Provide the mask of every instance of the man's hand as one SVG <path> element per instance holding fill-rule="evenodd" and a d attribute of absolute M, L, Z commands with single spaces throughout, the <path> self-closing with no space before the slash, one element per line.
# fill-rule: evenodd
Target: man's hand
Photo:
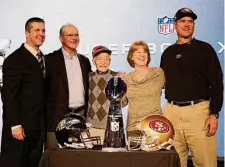
<path fill-rule="evenodd" d="M 211 115 L 207 118 L 207 119 L 205 123 L 204 129 L 202 129 L 206 131 L 207 129 L 207 133 L 206 136 L 210 137 L 211 136 L 215 135 L 215 134 L 217 130 L 218 125 L 218 121 L 216 117 Z"/>
<path fill-rule="evenodd" d="M 12 130 L 12 135 L 15 139 L 20 140 L 24 140 L 25 134 L 24 135 L 24 130 L 21 126 Z"/>
<path fill-rule="evenodd" d="M 119 77 L 121 77 L 124 81 L 126 77 L 126 75 L 128 73 L 121 71 L 119 71 Z"/>

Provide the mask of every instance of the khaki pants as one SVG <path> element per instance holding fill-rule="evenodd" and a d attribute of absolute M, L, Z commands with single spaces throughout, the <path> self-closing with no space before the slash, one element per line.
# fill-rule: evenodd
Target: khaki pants
<path fill-rule="evenodd" d="M 101 145 L 105 144 L 104 143 L 105 129 L 91 128 L 89 129 L 90 135 L 91 137 L 100 136 L 101 140 Z"/>
<path fill-rule="evenodd" d="M 187 167 L 187 160 L 189 151 L 190 151 L 193 163 L 195 167 L 217 167 L 217 156 L 216 139 L 216 135 L 209 137 L 206 136 L 207 131 L 203 130 L 205 122 L 209 115 L 209 101 L 204 101 L 206 102 L 201 102 L 197 104 L 184 107 L 181 107 L 167 103 L 165 104 L 164 109 L 163 115 L 169 119 L 172 123 L 175 131 L 175 134 L 173 144 L 175 148 L 179 155 L 181 163 L 181 167 Z"/>

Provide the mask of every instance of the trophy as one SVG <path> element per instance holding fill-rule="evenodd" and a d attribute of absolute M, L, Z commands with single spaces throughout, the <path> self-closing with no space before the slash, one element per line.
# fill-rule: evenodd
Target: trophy
<path fill-rule="evenodd" d="M 120 77 L 116 76 L 116 77 L 111 78 L 107 83 L 105 90 L 106 97 L 110 100 L 110 104 L 109 108 L 107 124 L 105 132 L 105 135 L 103 147 L 112 148 L 123 148 L 126 146 L 124 130 L 122 114 L 122 106 L 121 101 L 127 90 L 127 88 L 126 84 Z"/>
<path fill-rule="evenodd" d="M 2 69 L 3 63 L 5 59 L 6 55 L 6 52 L 8 52 L 10 48 L 11 42 L 11 40 L 9 39 L 5 39 L 1 41 L 0 44 L 0 86 L 1 86 L 3 81 L 2 78 Z"/>

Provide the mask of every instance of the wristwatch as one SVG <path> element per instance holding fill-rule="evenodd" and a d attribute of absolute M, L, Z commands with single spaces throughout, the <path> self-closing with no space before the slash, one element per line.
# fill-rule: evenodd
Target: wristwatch
<path fill-rule="evenodd" d="M 219 114 L 210 114 L 210 116 L 213 116 L 218 119 L 219 118 Z"/>

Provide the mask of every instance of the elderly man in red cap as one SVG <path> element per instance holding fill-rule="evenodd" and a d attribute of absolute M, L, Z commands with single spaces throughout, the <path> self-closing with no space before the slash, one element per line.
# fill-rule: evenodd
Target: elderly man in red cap
<path fill-rule="evenodd" d="M 93 63 L 96 67 L 97 68 L 95 72 L 93 72 L 89 73 L 89 92 L 88 113 L 87 118 L 92 124 L 93 128 L 90 129 L 90 132 L 91 136 L 100 136 L 101 138 L 101 144 L 103 144 L 104 140 L 104 136 L 107 123 L 108 114 L 110 101 L 109 101 L 105 95 L 105 88 L 108 80 L 113 77 L 117 75 L 118 73 L 111 70 L 109 68 L 111 60 L 111 51 L 107 47 L 103 46 L 100 45 L 93 48 L 92 54 L 93 58 Z"/>

